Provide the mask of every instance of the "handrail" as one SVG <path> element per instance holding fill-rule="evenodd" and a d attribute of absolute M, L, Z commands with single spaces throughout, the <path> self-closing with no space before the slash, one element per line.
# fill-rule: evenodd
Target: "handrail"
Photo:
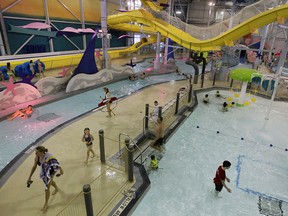
<path fill-rule="evenodd" d="M 149 122 L 149 116 L 144 116 L 142 121 L 143 123 L 143 136 L 145 132 L 145 121 L 147 117 Z"/>
<path fill-rule="evenodd" d="M 136 147 L 140 152 L 141 165 L 143 161 L 142 157 L 143 159 L 143 153 L 139 147 L 131 138 L 128 134 L 123 133 L 119 133 L 119 157 L 121 153 L 121 145 L 120 138 L 121 140 L 121 135 L 124 135 L 129 138 L 129 139 Z"/>

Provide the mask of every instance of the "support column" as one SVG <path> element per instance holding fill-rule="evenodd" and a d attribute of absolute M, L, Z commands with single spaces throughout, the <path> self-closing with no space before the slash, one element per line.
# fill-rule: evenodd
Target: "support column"
<path fill-rule="evenodd" d="M 46 19 L 46 24 L 51 25 L 51 22 L 49 16 L 48 4 L 47 0 L 43 0 L 44 7 L 44 11 Z M 54 52 L 53 39 L 51 38 L 50 37 L 49 42 L 50 52 Z M 51 28 L 46 29 L 51 32 Z"/>
<path fill-rule="evenodd" d="M 162 63 L 167 64 L 168 58 L 168 50 L 169 42 L 169 38 L 165 38 L 165 45 L 164 58 L 164 62 Z"/>
<path fill-rule="evenodd" d="M 169 42 L 169 38 L 167 37 L 166 37 L 165 41 L 165 45 L 164 58 L 164 62 L 162 63 L 167 64 L 168 58 L 169 49 L 168 51 Z M 169 6 L 167 10 L 168 10 L 168 15 L 169 13 L 168 20 L 168 24 L 172 23 L 171 22 L 171 10 L 172 0 L 169 1 Z"/>
<path fill-rule="evenodd" d="M 2 8 L 0 11 L 0 25 L 2 30 L 2 34 L 5 48 L 6 48 L 6 54 L 11 55 L 11 51 L 10 49 L 9 42 L 8 38 L 5 24 L 2 12 Z"/>
<path fill-rule="evenodd" d="M 237 105 L 239 106 L 243 106 L 244 104 L 245 97 L 246 93 L 247 85 L 248 87 L 248 82 L 244 82 L 243 81 L 240 95 Z"/>
<path fill-rule="evenodd" d="M 106 0 L 100 0 L 101 12 L 101 27 L 103 36 L 102 39 L 102 56 L 103 68 L 109 68 L 109 65 L 108 47 L 109 44 L 107 34 L 108 33 L 107 26 L 107 4 Z"/>
<path fill-rule="evenodd" d="M 159 69 L 160 67 L 160 63 L 161 65 L 160 60 L 160 50 L 161 36 L 160 32 L 157 32 L 157 42 L 156 53 L 156 57 L 154 63 L 154 69 Z"/>
<path fill-rule="evenodd" d="M 268 120 L 269 120 L 270 113 L 272 108 L 272 104 L 276 95 L 280 78 L 282 72 L 283 66 L 285 62 L 287 54 L 288 46 L 288 39 L 286 39 L 283 46 L 279 61 L 277 67 L 276 73 L 275 76 L 277 77 L 274 86 L 275 86 L 273 91 L 269 106 L 267 113 L 265 117 L 266 122 Z M 287 33 L 287 30 L 286 31 Z"/>
<path fill-rule="evenodd" d="M 0 52 L 2 56 L 5 56 L 6 54 L 6 52 L 2 37 L 2 34 L 0 30 Z"/>
<path fill-rule="evenodd" d="M 262 56 L 264 48 L 265 45 L 268 32 L 270 25 L 268 25 L 264 27 L 264 32 L 263 32 L 260 44 L 260 49 L 259 47 Z"/>
<path fill-rule="evenodd" d="M 269 34 L 273 35 L 272 42 L 271 40 L 271 45 L 270 49 L 271 50 L 273 50 L 275 46 L 275 42 L 277 34 L 277 26 L 272 23 L 271 33 Z M 268 59 L 271 60 L 272 54 L 272 52 L 270 51 L 269 53 Z M 275 30 L 276 27 L 276 32 Z"/>
<path fill-rule="evenodd" d="M 80 0 L 80 7 L 81 21 L 81 25 L 82 29 L 85 29 L 85 21 L 84 6 L 84 1 L 82 0 Z M 83 45 L 83 49 L 85 50 L 87 46 L 86 37 L 85 33 L 82 37 Z"/>
<path fill-rule="evenodd" d="M 229 22 L 229 28 L 230 30 L 233 26 L 233 17 L 235 13 L 236 9 L 236 0 L 233 0 L 233 3 L 231 15 Z"/>

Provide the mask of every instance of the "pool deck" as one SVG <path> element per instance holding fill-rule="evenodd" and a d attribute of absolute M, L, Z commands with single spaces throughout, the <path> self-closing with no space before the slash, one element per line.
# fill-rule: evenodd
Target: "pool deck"
<path fill-rule="evenodd" d="M 115 110 L 114 108 L 115 115 L 111 118 L 106 118 L 107 112 L 96 111 L 86 115 L 82 118 L 66 125 L 45 138 L 42 144 L 59 160 L 64 170 L 64 175 L 54 179 L 61 190 L 55 195 L 50 197 L 49 203 L 49 207 L 45 215 L 85 215 L 84 200 L 83 194 L 81 193 L 83 185 L 91 183 L 94 213 L 98 215 L 108 215 L 112 208 L 125 196 L 121 193 L 126 189 L 131 188 L 135 182 L 129 182 L 127 176 L 122 168 L 108 160 L 119 151 L 119 146 L 118 141 L 120 133 L 124 133 L 129 135 L 133 139 L 143 132 L 143 121 L 145 106 L 146 103 L 153 104 L 153 100 L 158 100 L 160 105 L 166 103 L 175 97 L 179 89 L 187 85 L 187 81 L 171 82 L 152 86 L 143 89 L 119 101 Z M 0 215 L 26 216 L 37 215 L 42 215 L 40 210 L 44 202 L 44 186 L 42 182 L 39 178 L 39 169 L 36 170 L 33 177 L 33 183 L 30 188 L 26 188 L 26 181 L 32 167 L 34 158 L 34 151 L 32 151 L 13 173 L 0 190 Z M 86 156 L 86 145 L 80 141 L 84 127 L 89 127 L 95 138 L 93 148 L 96 153 L 96 157 L 90 159 L 87 165 L 84 163 Z M 107 163 L 102 164 L 100 160 L 98 133 L 100 129 L 104 129 L 105 151 Z"/>

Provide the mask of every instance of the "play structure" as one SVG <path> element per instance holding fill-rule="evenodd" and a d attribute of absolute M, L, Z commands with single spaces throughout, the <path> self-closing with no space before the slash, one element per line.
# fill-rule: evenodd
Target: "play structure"
<path fill-rule="evenodd" d="M 234 96 L 234 100 L 237 100 L 236 106 L 248 106 L 251 100 L 251 102 L 255 102 L 256 98 L 250 93 L 247 94 L 247 88 L 250 83 L 250 92 L 254 93 L 255 96 L 257 92 L 258 92 L 261 87 L 265 92 L 270 91 L 272 92 L 276 86 L 275 87 L 277 77 L 279 76 L 280 80 L 282 80 L 287 83 L 288 77 L 284 75 L 286 74 L 282 72 L 283 68 L 281 69 L 281 73 L 278 75 L 271 75 L 263 74 L 259 71 L 253 69 L 245 68 L 239 68 L 232 70 L 229 74 L 230 78 L 236 81 L 241 81 L 242 85 L 243 86 L 237 85 L 237 92 L 233 91 L 233 96 L 231 97 L 226 97 L 227 101 L 232 101 Z M 254 85 L 254 87 L 251 86 Z"/>
<path fill-rule="evenodd" d="M 236 94 L 233 95 L 237 98 L 239 97 L 238 101 L 236 105 L 239 106 L 244 106 L 244 104 L 246 93 L 247 87 L 249 82 L 251 82 L 252 78 L 258 77 L 262 77 L 262 74 L 255 70 L 246 68 L 237 68 L 230 72 L 229 77 L 230 75 L 231 79 L 242 82 L 242 85 L 240 95 Z"/>
<path fill-rule="evenodd" d="M 155 17 L 150 13 L 144 9 L 140 9 L 127 12 L 122 12 L 112 15 L 107 18 L 108 24 L 110 28 L 126 31 L 135 32 L 139 32 L 152 33 L 159 32 L 172 40 L 181 46 L 193 50 L 200 51 L 221 50 L 221 46 L 234 46 L 233 41 L 234 41 L 250 33 L 252 29 L 251 27 L 253 26 L 253 30 L 260 27 L 268 25 L 270 23 L 281 20 L 280 18 L 288 18 L 288 6 L 287 4 L 272 9 L 259 14 L 247 20 L 242 23 L 218 36 L 211 39 L 205 40 L 200 40 L 193 37 L 187 33 Z M 140 23 L 144 26 L 135 25 L 131 24 L 131 22 Z"/>

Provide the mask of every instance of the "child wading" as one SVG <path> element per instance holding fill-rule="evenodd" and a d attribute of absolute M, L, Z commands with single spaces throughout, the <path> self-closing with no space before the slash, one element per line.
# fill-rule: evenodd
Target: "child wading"
<path fill-rule="evenodd" d="M 150 168 L 151 166 L 152 170 L 157 170 L 158 168 L 158 161 L 155 156 L 156 155 L 151 155 Z"/>
<path fill-rule="evenodd" d="M 231 164 L 229 161 L 225 160 L 222 165 L 219 166 L 216 172 L 215 178 L 213 179 L 215 186 L 215 196 L 217 197 L 219 193 L 221 191 L 224 186 L 228 192 L 231 193 L 231 189 L 226 186 L 225 181 L 226 180 L 229 184 L 230 180 L 226 175 L 225 171 L 230 168 Z"/>

